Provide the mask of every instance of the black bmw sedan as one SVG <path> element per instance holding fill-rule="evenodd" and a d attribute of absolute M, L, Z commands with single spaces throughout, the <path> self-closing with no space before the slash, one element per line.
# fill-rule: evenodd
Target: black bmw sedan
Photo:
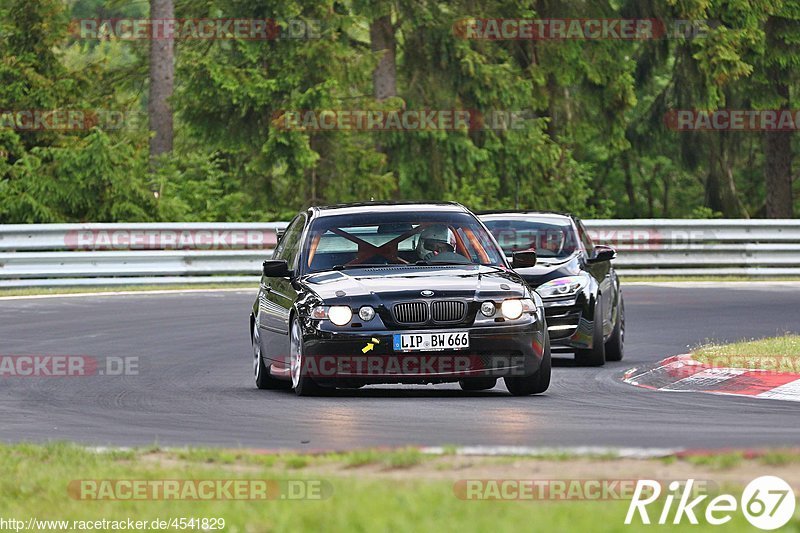
<path fill-rule="evenodd" d="M 371 383 L 433 383 L 458 382 L 464 390 L 490 390 L 501 376 L 512 395 L 528 395 L 544 392 L 549 386 L 551 369 L 550 350 L 542 301 L 513 269 L 534 266 L 536 255 L 525 251 L 514 255 L 511 266 L 491 235 L 477 217 L 458 203 L 373 203 L 311 208 L 294 217 L 279 241 L 271 260 L 265 261 L 260 288 L 250 316 L 250 333 L 253 346 L 255 382 L 259 389 L 292 388 L 299 395 L 310 395 L 335 387 L 356 388 Z"/>
<path fill-rule="evenodd" d="M 480 216 L 507 255 L 511 255 L 521 250 L 535 250 L 539 259 L 534 267 L 517 269 L 519 273 L 543 299 L 550 338 L 554 351 L 574 351 L 577 362 L 591 366 L 603 365 L 606 361 L 621 361 L 624 352 L 625 316 L 623 298 L 619 280 L 611 262 L 616 256 L 616 251 L 607 246 L 595 245 L 579 218 L 564 214 L 533 212 L 488 213 Z"/>

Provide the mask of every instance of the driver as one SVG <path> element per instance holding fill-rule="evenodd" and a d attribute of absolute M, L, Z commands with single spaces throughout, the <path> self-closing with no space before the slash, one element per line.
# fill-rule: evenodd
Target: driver
<path fill-rule="evenodd" d="M 423 229 L 420 234 L 416 249 L 417 254 L 421 260 L 428 261 L 440 261 L 449 262 L 451 261 L 464 262 L 465 258 L 462 255 L 455 253 L 456 243 L 455 235 L 446 225 L 440 224 L 436 224 Z"/>
<path fill-rule="evenodd" d="M 558 230 L 547 230 L 544 234 L 539 247 L 539 251 L 548 252 L 550 253 L 545 255 L 558 256 L 563 249 L 565 242 L 565 236 L 563 232 Z"/>

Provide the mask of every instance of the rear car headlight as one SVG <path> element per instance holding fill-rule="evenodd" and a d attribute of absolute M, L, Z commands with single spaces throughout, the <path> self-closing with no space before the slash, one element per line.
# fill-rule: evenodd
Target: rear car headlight
<path fill-rule="evenodd" d="M 574 296 L 588 285 L 589 281 L 588 277 L 578 276 L 569 276 L 552 280 L 542 285 L 535 290 L 543 299 Z"/>
<path fill-rule="evenodd" d="M 343 326 L 351 321 L 353 313 L 349 306 L 318 306 L 312 309 L 311 316 L 314 319 L 327 319 L 337 326 Z"/>
<path fill-rule="evenodd" d="M 502 302 L 501 307 L 501 312 L 506 319 L 511 320 L 515 320 L 521 317 L 523 313 L 527 313 L 534 312 L 536 309 L 535 305 L 531 299 L 524 298 L 526 299 L 509 299 Z"/>

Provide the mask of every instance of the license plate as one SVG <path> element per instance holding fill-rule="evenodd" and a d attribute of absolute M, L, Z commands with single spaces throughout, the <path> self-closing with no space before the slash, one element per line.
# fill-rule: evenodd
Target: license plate
<path fill-rule="evenodd" d="M 454 350 L 465 349 L 469 348 L 469 334 L 465 331 L 459 332 L 421 333 L 397 334 L 393 334 L 393 343 L 394 351 L 400 351 L 404 352 L 415 351 L 431 351 Z"/>

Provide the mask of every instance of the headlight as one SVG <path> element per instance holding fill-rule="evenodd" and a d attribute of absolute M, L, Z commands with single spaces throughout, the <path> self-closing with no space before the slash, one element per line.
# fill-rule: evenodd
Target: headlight
<path fill-rule="evenodd" d="M 365 322 L 372 320 L 375 315 L 375 311 L 373 307 L 369 306 L 362 306 L 359 310 L 358 314 L 360 319 Z"/>
<path fill-rule="evenodd" d="M 535 290 L 543 299 L 573 296 L 588 285 L 589 281 L 588 277 L 578 276 L 569 276 L 552 280 L 542 285 Z"/>
<path fill-rule="evenodd" d="M 511 299 L 503 301 L 501 305 L 501 311 L 504 317 L 509 320 L 515 320 L 521 317 L 524 312 L 534 312 L 536 308 L 532 300 L 525 298 L 527 299 Z"/>
<path fill-rule="evenodd" d="M 496 311 L 496 307 L 493 301 L 486 301 L 481 304 L 480 310 L 483 315 L 487 317 L 490 317 L 494 315 Z"/>
<path fill-rule="evenodd" d="M 331 306 L 328 311 L 328 317 L 332 323 L 338 326 L 343 326 L 350 322 L 352 315 L 352 310 L 347 306 Z"/>
<path fill-rule="evenodd" d="M 316 319 L 329 319 L 334 324 L 338 326 L 343 326 L 350 322 L 352 318 L 352 310 L 347 306 L 333 306 L 329 307 L 325 306 L 316 306 L 311 313 L 311 318 Z"/>

